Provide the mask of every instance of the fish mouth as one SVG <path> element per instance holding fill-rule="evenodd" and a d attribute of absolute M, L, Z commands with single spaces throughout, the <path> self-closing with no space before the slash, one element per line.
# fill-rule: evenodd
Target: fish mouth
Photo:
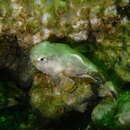
<path fill-rule="evenodd" d="M 32 64 L 36 64 L 37 62 L 37 61 L 33 59 L 32 61 L 31 59 Z"/>

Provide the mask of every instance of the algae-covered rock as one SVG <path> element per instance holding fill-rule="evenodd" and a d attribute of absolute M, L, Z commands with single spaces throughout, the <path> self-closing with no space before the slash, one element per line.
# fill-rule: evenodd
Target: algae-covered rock
<path fill-rule="evenodd" d="M 84 79 L 77 79 L 77 81 L 73 79 L 67 78 L 61 79 L 60 83 L 57 84 L 53 83 L 58 81 L 53 81 L 55 80 L 50 77 L 45 77 L 45 75 L 41 74 L 39 75 L 37 75 L 37 77 L 34 82 L 33 87 L 30 92 L 31 99 L 31 103 L 33 107 L 38 109 L 45 117 L 54 118 L 58 117 L 64 114 L 69 111 L 76 110 L 81 111 L 79 112 L 84 112 L 89 102 L 90 101 L 91 101 L 91 97 L 94 97 L 94 93 L 91 87 L 95 87 L 97 86 L 92 86 L 90 82 Z M 87 101 L 88 99 L 88 103 Z M 91 102 L 89 103 L 91 104 Z"/>
<path fill-rule="evenodd" d="M 99 126 L 99 129 L 106 128 L 111 129 L 115 129 L 114 122 L 115 124 L 114 117 L 115 110 L 116 104 L 116 102 L 111 99 L 107 99 L 105 100 L 104 100 L 99 104 L 95 107 L 92 113 L 92 119 L 94 123 L 95 123 L 98 128 Z"/>
<path fill-rule="evenodd" d="M 6 2 L 1 1 L 0 0 L 1 7 L 0 5 L 1 10 L 0 29 L 0 33 L 3 34 L 7 33 L 16 35 L 20 41 L 19 45 L 24 48 L 29 48 L 33 45 L 38 43 L 51 37 L 66 38 L 72 39 L 76 41 L 88 40 L 91 33 L 96 30 L 104 28 L 104 23 L 106 23 L 112 20 L 113 22 L 118 20 L 113 20 L 116 19 L 121 20 L 118 17 L 117 9 L 116 7 L 117 3 L 121 3 L 123 1 L 119 1 L 109 0 L 110 1 L 102 0 L 98 1 L 94 0 L 90 1 L 86 0 L 52 0 L 54 1 L 46 0 L 29 0 L 25 1 L 11 0 L 6 0 Z M 111 22 L 106 28 L 111 28 Z"/>
<path fill-rule="evenodd" d="M 100 130 L 101 129 L 103 128 L 112 130 L 119 129 L 123 130 L 125 129 L 129 129 L 130 127 L 130 121 L 129 123 L 130 119 L 129 120 L 130 116 L 130 93 L 128 92 L 126 92 L 122 94 L 117 98 L 117 100 L 108 99 L 104 100 L 99 104 L 95 107 L 92 113 L 92 118 L 93 122 L 97 125 L 95 126 L 98 126 Z"/>
<path fill-rule="evenodd" d="M 0 129 L 3 130 L 33 130 L 31 129 L 36 130 L 47 130 L 41 127 L 42 125 L 40 125 L 41 122 L 40 121 L 37 117 L 31 110 L 31 109 L 29 110 L 26 105 L 22 105 L 24 106 L 17 106 L 9 110 L 7 109 L 3 109 L 5 110 L 0 111 Z M 41 123 L 43 124 L 43 122 Z"/>
<path fill-rule="evenodd" d="M 18 44 L 15 36 L 3 35 L 4 36 L 0 36 L 0 69 L 5 68 L 10 68 L 14 63 L 15 62 L 18 49 Z"/>
<path fill-rule="evenodd" d="M 15 99 L 19 94 L 18 99 L 21 94 L 26 95 L 30 94 L 30 100 L 33 107 L 38 109 L 42 114 L 44 116 L 51 118 L 59 117 L 70 111 L 79 111 L 83 113 L 88 107 L 97 105 L 92 113 L 93 127 L 90 123 L 87 128 L 97 129 L 129 129 L 129 92 L 120 95 L 121 89 L 129 89 L 130 77 L 130 24 L 129 20 L 130 16 L 130 11 L 129 0 L 61 0 L 0 0 L 0 72 L 6 71 L 5 73 L 9 74 L 5 84 L 5 82 L 0 83 L 0 91 L 1 100 L 0 98 L 1 109 L 13 107 L 19 104 Z M 24 123 L 16 128 L 16 127 L 9 129 L 35 129 L 31 127 L 30 121 L 29 124 Z M 13 120 L 13 123 L 16 115 L 15 111 L 6 121 L 4 125 L 9 123 L 9 127 Z M 52 43 L 47 42 L 42 42 L 45 44 L 41 44 L 41 42 L 46 40 L 52 41 Z M 75 51 L 77 49 L 85 54 L 82 56 L 79 52 Z M 1 125 L 5 119 L 1 115 Z M 32 48 L 31 56 L 31 60 L 29 59 L 30 53 L 29 53 Z M 0 129 L 8 129 L 7 127 L 3 126 Z M 1 81 L 3 78 L 1 72 L 0 79 Z M 69 44 L 73 49 L 64 44 Z M 11 83 L 7 81 L 9 77 Z M 22 116 L 18 111 L 18 116 Z M 35 128 L 39 130 L 45 128 Z M 87 125 L 90 121 L 86 121 Z M 58 44 L 53 43 L 54 42 L 58 42 Z M 116 92 L 118 88 L 120 91 Z M 76 130 L 81 129 L 77 127 Z M 5 88 L 9 85 L 8 89 Z M 18 86 L 20 89 L 20 94 Z M 98 100 L 103 98 L 103 100 Z M 93 108 L 91 108 L 90 113 Z"/>
<path fill-rule="evenodd" d="M 118 110 L 116 116 L 115 114 L 116 122 L 119 128 L 124 129 L 130 129 L 130 92 L 126 92 L 124 93 L 119 97 L 118 102 L 118 107 L 117 105 Z"/>
<path fill-rule="evenodd" d="M 115 30 L 120 30 L 120 32 L 117 31 L 116 33 L 110 32 L 108 33 L 110 34 L 103 33 L 102 36 L 102 41 L 97 41 L 97 47 L 94 53 L 95 53 L 96 56 L 95 57 L 100 60 L 100 61 L 104 63 L 104 64 L 107 68 L 112 70 L 125 82 L 129 82 L 130 80 L 129 63 L 129 56 L 130 58 L 129 49 L 129 42 L 130 40 L 128 34 L 129 36 L 129 28 L 130 30 L 129 24 L 129 20 L 128 23 L 117 25 L 116 28 L 114 27 L 113 26 L 112 30 L 115 28 Z M 101 35 L 100 32 L 99 35 Z M 98 35 L 97 36 L 98 38 Z"/>
<path fill-rule="evenodd" d="M 22 98 L 24 95 L 24 94 L 20 89 L 16 87 L 14 83 L 5 81 L 0 81 L 0 110 L 3 109 L 14 106 L 20 103 L 18 99 Z"/>

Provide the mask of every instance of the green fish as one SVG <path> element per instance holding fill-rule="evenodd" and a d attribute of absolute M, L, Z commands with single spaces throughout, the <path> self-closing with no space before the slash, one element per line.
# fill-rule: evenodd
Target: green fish
<path fill-rule="evenodd" d="M 82 55 L 77 51 L 68 46 L 68 45 L 60 43 L 50 43 L 49 41 L 45 41 L 41 43 L 38 43 L 40 44 L 34 46 L 31 50 L 30 57 L 31 61 L 36 68 L 40 71 L 53 77 L 57 77 L 61 75 L 67 76 L 70 77 L 90 78 L 94 80 L 95 80 L 91 74 L 98 73 L 98 70 L 96 66 L 90 61 L 85 57 Z"/>

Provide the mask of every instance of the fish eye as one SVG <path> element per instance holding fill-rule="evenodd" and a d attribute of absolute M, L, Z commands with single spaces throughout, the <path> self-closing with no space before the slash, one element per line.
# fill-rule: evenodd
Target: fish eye
<path fill-rule="evenodd" d="M 38 61 L 45 62 L 47 62 L 47 58 L 45 57 L 41 57 L 43 58 L 39 58 Z"/>
<path fill-rule="evenodd" d="M 44 61 L 44 58 L 41 58 L 40 61 Z"/>

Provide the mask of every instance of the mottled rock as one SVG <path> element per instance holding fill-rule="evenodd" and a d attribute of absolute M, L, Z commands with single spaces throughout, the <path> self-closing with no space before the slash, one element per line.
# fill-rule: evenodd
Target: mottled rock
<path fill-rule="evenodd" d="M 9 107 L 12 107 L 20 103 L 18 99 L 19 99 L 23 97 L 24 97 L 24 93 L 19 89 L 17 88 L 13 82 L 1 81 L 0 82 L 0 110 L 3 109 L 5 109 Z"/>
<path fill-rule="evenodd" d="M 11 67 L 15 62 L 18 49 L 18 45 L 17 40 L 15 36 L 3 35 L 4 36 L 0 36 L 0 69 L 5 68 L 11 68 Z"/>

